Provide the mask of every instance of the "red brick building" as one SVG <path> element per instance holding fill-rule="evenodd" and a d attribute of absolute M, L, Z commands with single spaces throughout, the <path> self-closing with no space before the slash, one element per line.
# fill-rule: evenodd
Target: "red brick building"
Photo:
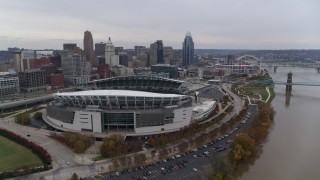
<path fill-rule="evenodd" d="M 110 76 L 110 68 L 108 64 L 100 64 L 98 67 L 98 73 L 100 77 L 100 79 L 102 79 L 109 78 Z"/>
<path fill-rule="evenodd" d="M 51 87 L 51 89 L 56 89 L 65 87 L 64 86 L 64 75 L 62 74 L 51 74 L 50 77 L 50 83 L 49 83 Z"/>

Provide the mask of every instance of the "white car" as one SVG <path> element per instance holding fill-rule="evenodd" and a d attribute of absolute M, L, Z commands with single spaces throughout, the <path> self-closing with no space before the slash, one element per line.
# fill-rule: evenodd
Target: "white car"
<path fill-rule="evenodd" d="M 192 170 L 197 172 L 198 170 L 196 168 L 192 168 L 194 169 Z"/>

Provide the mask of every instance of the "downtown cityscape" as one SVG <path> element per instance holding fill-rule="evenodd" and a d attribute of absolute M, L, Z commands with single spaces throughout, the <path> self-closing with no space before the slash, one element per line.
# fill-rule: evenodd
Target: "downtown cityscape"
<path fill-rule="evenodd" d="M 75 1 L 44 4 L 38 0 L 28 3 L 18 0 L 9 3 L 0 0 L 0 15 L 4 26 L 0 28 L 0 179 L 63 179 L 103 179 L 126 180 L 133 179 L 212 180 L 237 179 L 243 180 L 296 179 L 319 179 L 318 166 L 320 159 L 317 155 L 320 149 L 319 117 L 320 89 L 320 40 L 318 22 L 320 15 L 314 8 L 320 3 L 313 0 L 302 2 L 295 1 L 286 9 L 289 0 L 256 2 L 245 0 L 238 2 L 202 1 L 172 2 L 149 2 L 144 0 L 135 3 L 126 1 L 95 2 Z"/>

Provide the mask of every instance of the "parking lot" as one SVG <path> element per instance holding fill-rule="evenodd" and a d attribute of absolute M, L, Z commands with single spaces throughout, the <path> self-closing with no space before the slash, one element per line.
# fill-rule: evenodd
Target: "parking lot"
<path fill-rule="evenodd" d="M 119 172 L 113 173 L 110 175 L 102 177 L 102 179 L 115 179 L 119 180 L 126 179 L 198 179 L 204 175 L 204 170 L 210 163 L 213 154 L 221 154 L 230 151 L 230 144 L 232 141 L 233 137 L 237 135 L 252 119 L 254 114 L 257 110 L 257 107 L 254 105 L 249 105 L 248 112 L 247 116 L 240 122 L 238 126 L 218 138 L 207 144 L 206 144 L 182 154 L 175 155 L 164 160 L 161 160 L 155 163 L 126 170 Z"/>

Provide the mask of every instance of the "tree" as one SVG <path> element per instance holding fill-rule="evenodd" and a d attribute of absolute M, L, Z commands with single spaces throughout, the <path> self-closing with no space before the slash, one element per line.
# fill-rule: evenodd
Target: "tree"
<path fill-rule="evenodd" d="M 125 140 L 124 136 L 121 134 L 114 134 L 110 136 L 110 139 L 113 139 L 117 144 L 121 144 L 125 142 L 124 140 Z"/>
<path fill-rule="evenodd" d="M 184 142 L 180 144 L 179 143 L 178 148 L 180 153 L 181 153 L 185 152 L 188 147 L 188 143 L 186 142 Z"/>
<path fill-rule="evenodd" d="M 164 134 L 160 136 L 159 139 L 159 146 L 161 147 L 165 145 L 169 142 L 169 139 L 167 135 Z"/>
<path fill-rule="evenodd" d="M 214 176 L 214 180 L 223 180 L 223 174 L 220 172 L 216 173 Z"/>
<path fill-rule="evenodd" d="M 256 154 L 256 150 L 257 148 L 255 143 L 253 139 L 251 139 L 248 135 L 240 133 L 239 135 L 235 137 L 233 142 L 231 146 L 232 151 L 232 158 L 237 162 L 241 161 L 245 161 L 245 162 L 249 160 Z"/>
<path fill-rule="evenodd" d="M 220 128 L 220 132 L 223 134 L 225 134 L 228 130 L 229 128 L 227 124 L 223 124 Z"/>
<path fill-rule="evenodd" d="M 167 157 L 168 155 L 168 150 L 163 148 L 163 150 L 162 148 L 159 152 L 159 159 L 163 159 Z"/>
<path fill-rule="evenodd" d="M 42 119 L 42 112 L 36 112 L 35 114 L 34 112 L 33 118 L 38 119 Z"/>
<path fill-rule="evenodd" d="M 84 142 L 85 141 L 80 141 L 80 140 L 75 143 L 74 151 L 77 153 L 81 153 L 85 152 L 86 148 L 86 146 Z"/>
<path fill-rule="evenodd" d="M 30 117 L 29 113 L 25 112 L 21 113 L 16 116 L 16 122 L 23 125 L 29 125 L 30 123 Z"/>
<path fill-rule="evenodd" d="M 155 142 L 154 138 L 150 137 L 150 139 L 149 137 L 147 142 L 149 146 L 154 147 L 155 147 Z"/>
<path fill-rule="evenodd" d="M 74 172 L 71 178 L 71 180 L 78 180 L 79 179 L 77 174 L 75 173 Z"/>

